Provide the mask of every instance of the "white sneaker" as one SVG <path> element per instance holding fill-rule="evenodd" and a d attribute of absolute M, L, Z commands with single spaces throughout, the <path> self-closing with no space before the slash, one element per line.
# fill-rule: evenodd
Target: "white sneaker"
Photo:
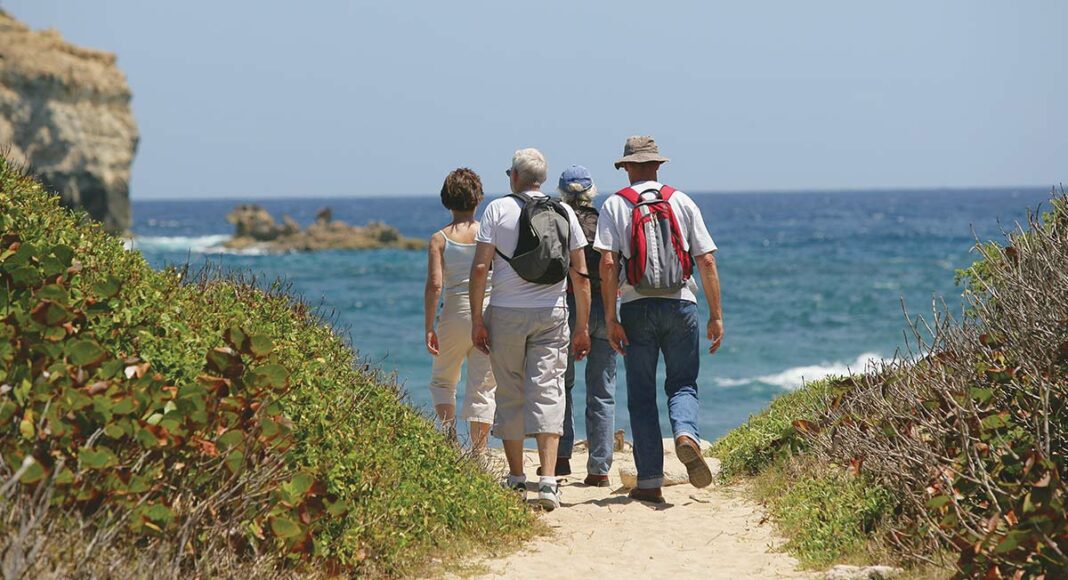
<path fill-rule="evenodd" d="M 552 511 L 560 506 L 560 492 L 559 483 L 552 484 L 544 482 L 539 483 L 537 505 L 546 511 Z"/>

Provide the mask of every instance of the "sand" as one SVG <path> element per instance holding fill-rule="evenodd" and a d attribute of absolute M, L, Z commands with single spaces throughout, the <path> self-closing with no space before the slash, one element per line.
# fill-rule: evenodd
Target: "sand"
<path fill-rule="evenodd" d="M 664 487 L 665 504 L 656 505 L 630 500 L 620 483 L 618 467 L 634 467 L 630 451 L 616 452 L 611 475 L 612 487 L 600 488 L 584 486 L 586 450 L 577 448 L 571 463 L 573 474 L 562 479 L 562 508 L 540 515 L 553 533 L 537 538 L 515 553 L 499 558 L 485 558 L 472 562 L 476 578 L 537 578 L 541 580 L 560 578 L 812 578 L 814 574 L 798 571 L 796 560 L 781 551 L 782 540 L 776 537 L 760 506 L 744 498 L 739 489 L 717 485 L 700 490 L 687 484 Z M 536 482 L 537 454 L 530 450 L 525 457 L 529 482 Z M 494 466 L 503 470 L 503 456 L 498 449 L 493 456 Z M 669 450 L 665 472 L 676 461 Z"/>

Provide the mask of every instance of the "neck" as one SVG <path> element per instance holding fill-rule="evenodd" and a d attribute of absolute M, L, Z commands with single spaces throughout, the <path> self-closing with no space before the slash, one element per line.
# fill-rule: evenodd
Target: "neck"
<path fill-rule="evenodd" d="M 657 171 L 652 171 L 650 172 L 636 172 L 629 176 L 631 185 L 647 181 L 658 181 Z"/>
<path fill-rule="evenodd" d="M 513 188 L 513 193 L 536 192 L 540 192 L 541 185 L 539 182 L 538 184 L 524 185 L 518 185 Z"/>
<path fill-rule="evenodd" d="M 474 219 L 475 210 L 451 210 L 452 216 L 453 217 L 452 222 L 454 224 L 470 222 L 476 221 Z"/>

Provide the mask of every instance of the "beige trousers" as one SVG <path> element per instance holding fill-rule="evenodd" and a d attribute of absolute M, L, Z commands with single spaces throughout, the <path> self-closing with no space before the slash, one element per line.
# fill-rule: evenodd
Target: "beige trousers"
<path fill-rule="evenodd" d="M 459 416 L 460 420 L 489 424 L 493 422 L 495 407 L 494 396 L 496 385 L 488 356 L 474 348 L 471 338 L 471 318 L 467 295 L 461 296 L 447 296 L 438 320 L 439 354 L 433 359 L 432 374 L 429 389 L 434 405 L 455 405 L 457 386 L 460 380 L 463 363 L 467 361 L 467 377 L 463 403 Z"/>
<path fill-rule="evenodd" d="M 564 375 L 567 365 L 569 342 L 568 313 L 566 307 L 548 308 L 504 308 L 490 305 L 486 311 L 485 318 L 490 340 L 490 359 L 497 382 L 496 409 L 492 431 L 494 436 L 504 440 L 518 440 L 540 433 L 550 433 L 562 435 L 565 406 Z"/>

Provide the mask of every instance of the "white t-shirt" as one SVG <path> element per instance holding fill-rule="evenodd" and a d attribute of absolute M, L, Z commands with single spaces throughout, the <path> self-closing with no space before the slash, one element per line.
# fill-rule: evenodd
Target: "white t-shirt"
<path fill-rule="evenodd" d="M 523 280 L 499 254 L 495 254 L 493 262 L 493 291 L 490 297 L 490 305 L 509 308 L 534 308 L 566 306 L 566 278 L 555 284 L 538 284 Z M 514 197 L 506 196 L 490 202 L 482 215 L 476 241 L 493 245 L 501 252 L 511 258 L 518 243 L 518 225 L 523 203 Z M 585 247 L 588 242 L 573 210 L 563 203 L 569 219 L 571 232 L 569 249 L 573 251 Z M 527 195 L 546 197 L 542 192 L 528 190 Z"/>
<path fill-rule="evenodd" d="M 619 253 L 625 258 L 630 258 L 630 247 L 633 206 L 620 195 L 611 195 L 605 201 L 600 211 L 594 248 L 602 252 L 610 251 Z M 686 249 L 693 257 L 716 251 L 717 247 L 711 237 L 703 220 L 700 209 L 687 195 L 677 190 L 668 200 L 677 219 Z M 689 280 L 686 286 L 675 293 L 661 297 L 696 302 L 697 285 L 695 279 L 698 274 L 695 267 L 694 274 Z M 621 301 L 625 303 L 649 297 L 636 292 L 632 286 L 627 284 L 621 269 Z M 662 184 L 652 181 L 646 181 L 630 186 L 639 194 L 648 189 L 660 189 Z"/>

